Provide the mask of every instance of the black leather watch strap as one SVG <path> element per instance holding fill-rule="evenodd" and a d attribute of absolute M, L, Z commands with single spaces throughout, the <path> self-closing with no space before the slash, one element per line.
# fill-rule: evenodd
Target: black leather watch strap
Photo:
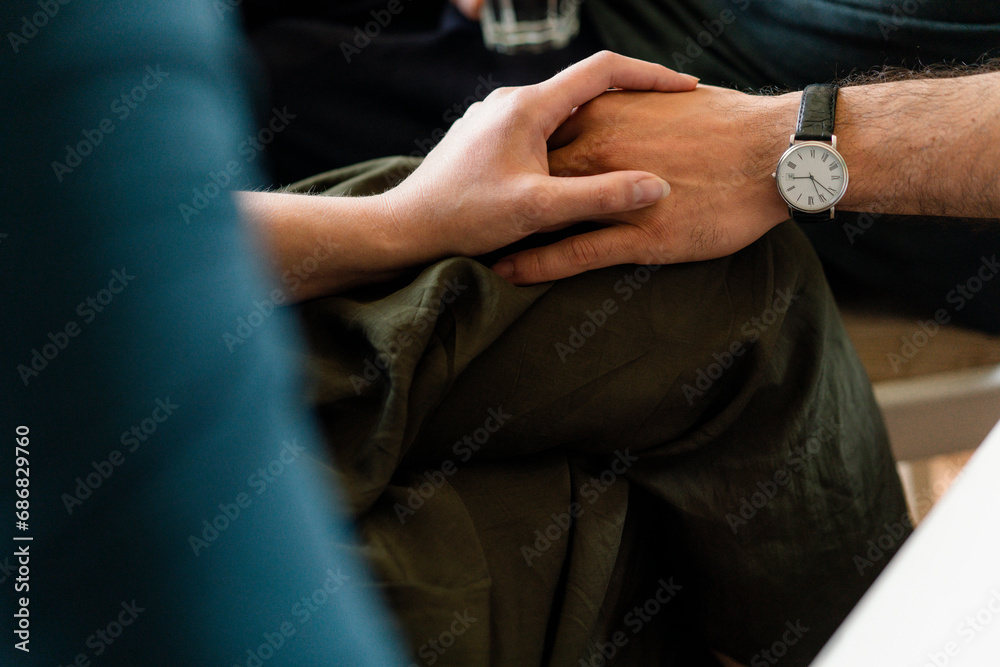
<path fill-rule="evenodd" d="M 831 142 L 833 137 L 838 87 L 832 84 L 814 84 L 808 86 L 803 90 L 795 135 L 795 141 L 822 141 Z M 815 213 L 803 212 L 790 207 L 791 216 L 796 222 L 803 223 L 827 222 L 831 220 L 831 209 Z"/>
<path fill-rule="evenodd" d="M 803 90 L 799 115 L 796 128 L 795 139 L 802 141 L 807 140 L 830 141 L 833 136 L 838 87 L 832 84 L 814 84 L 808 86 Z"/>
<path fill-rule="evenodd" d="M 833 218 L 829 209 L 818 213 L 809 213 L 789 208 L 792 219 L 800 223 L 819 223 L 831 221 Z"/>

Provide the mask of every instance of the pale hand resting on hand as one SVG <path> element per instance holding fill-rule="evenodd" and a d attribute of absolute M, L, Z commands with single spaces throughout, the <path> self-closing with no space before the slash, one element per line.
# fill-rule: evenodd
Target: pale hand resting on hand
<path fill-rule="evenodd" d="M 533 87 L 495 89 L 483 102 L 473 105 L 407 179 L 381 196 L 326 198 L 273 193 L 242 193 L 240 201 L 245 211 L 258 221 L 281 269 L 293 266 L 315 246 L 317 239 L 331 237 L 340 250 L 310 281 L 301 298 L 317 296 L 384 279 L 401 270 L 452 256 L 477 256 L 496 250 L 537 232 L 555 230 L 583 220 L 602 220 L 655 203 L 668 195 L 669 185 L 653 173 L 632 168 L 573 178 L 550 177 L 546 141 L 576 108 L 612 88 L 664 92 L 693 90 L 698 80 L 663 67 L 605 52 L 590 57 Z"/>
<path fill-rule="evenodd" d="M 656 203 L 669 192 L 669 186 L 651 171 L 603 169 L 593 175 L 570 178 L 550 177 L 546 139 L 566 120 L 572 110 L 613 86 L 635 90 L 682 91 L 694 88 L 694 79 L 659 66 L 609 54 L 597 54 L 538 85 L 494 90 L 483 103 L 473 105 L 411 176 L 386 195 L 396 219 L 399 237 L 428 248 L 421 261 L 452 255 L 475 256 L 500 248 L 534 233 L 555 230 L 583 220 L 598 220 Z"/>

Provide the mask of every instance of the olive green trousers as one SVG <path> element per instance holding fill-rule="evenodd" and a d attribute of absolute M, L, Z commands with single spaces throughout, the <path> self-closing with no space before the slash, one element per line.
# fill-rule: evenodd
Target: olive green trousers
<path fill-rule="evenodd" d="M 473 258 L 448 258 L 394 282 L 308 302 L 299 306 L 310 343 L 310 394 L 337 466 L 325 472 L 338 477 L 359 527 L 360 548 L 372 568 L 375 583 L 396 613 L 417 665 L 713 665 L 710 647 L 751 665 L 805 665 L 813 657 L 910 532 L 904 499 L 871 386 L 845 333 L 818 261 L 798 227 L 786 222 L 743 251 L 714 261 L 658 267 L 617 266 L 534 287 L 513 287 Z M 297 184 L 292 190 L 336 196 L 370 194 L 384 190 L 415 168 L 416 160 L 395 158 L 340 169 Z"/>

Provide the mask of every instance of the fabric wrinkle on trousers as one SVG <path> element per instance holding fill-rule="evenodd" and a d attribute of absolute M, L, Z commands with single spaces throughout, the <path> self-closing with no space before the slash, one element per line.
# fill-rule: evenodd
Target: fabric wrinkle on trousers
<path fill-rule="evenodd" d="M 910 532 L 903 496 L 870 385 L 847 338 L 815 257 L 798 228 L 786 223 L 736 255 L 712 261 L 661 267 L 617 266 L 533 287 L 513 287 L 473 258 L 448 258 L 394 282 L 308 302 L 299 307 L 311 341 L 312 395 L 342 481 L 364 536 L 364 550 L 418 657 L 440 664 L 576 664 L 612 650 L 617 664 L 695 664 L 690 657 L 710 646 L 749 664 L 759 652 L 780 644 L 784 664 L 807 664 Z M 349 167 L 302 182 L 294 189 L 335 195 L 376 193 L 419 161 L 400 157 Z M 868 550 L 888 530 L 893 537 L 879 555 Z M 633 614 L 645 601 L 660 614 Z"/>

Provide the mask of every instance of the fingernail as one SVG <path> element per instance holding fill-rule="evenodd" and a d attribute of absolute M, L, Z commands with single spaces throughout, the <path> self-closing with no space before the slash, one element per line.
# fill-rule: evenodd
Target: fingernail
<path fill-rule="evenodd" d="M 504 260 L 493 266 L 493 271 L 503 278 L 508 279 L 514 275 L 514 266 L 512 262 Z"/>
<path fill-rule="evenodd" d="M 636 182 L 634 186 L 634 195 L 636 204 L 643 205 L 654 203 L 669 195 L 670 191 L 670 187 L 668 183 L 662 179 L 655 177 L 646 177 Z"/>
<path fill-rule="evenodd" d="M 694 76 L 689 74 L 684 74 L 685 78 L 686 77 L 694 83 L 696 84 L 700 82 L 700 78 Z"/>

